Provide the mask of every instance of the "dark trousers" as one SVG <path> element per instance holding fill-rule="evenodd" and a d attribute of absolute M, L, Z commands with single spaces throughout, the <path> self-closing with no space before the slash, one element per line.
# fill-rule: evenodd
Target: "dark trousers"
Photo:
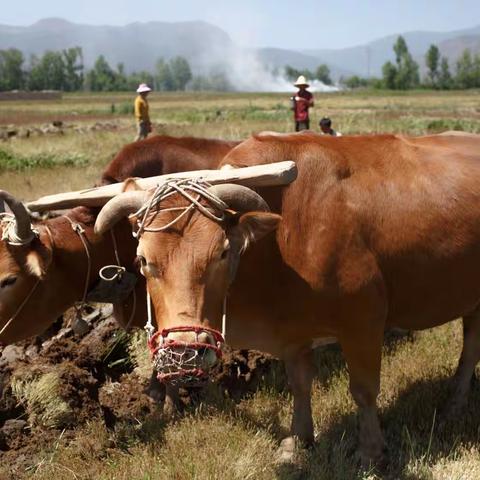
<path fill-rule="evenodd" d="M 304 121 L 295 121 L 295 131 L 298 132 L 304 130 L 309 130 L 309 127 L 310 123 L 308 119 Z"/>

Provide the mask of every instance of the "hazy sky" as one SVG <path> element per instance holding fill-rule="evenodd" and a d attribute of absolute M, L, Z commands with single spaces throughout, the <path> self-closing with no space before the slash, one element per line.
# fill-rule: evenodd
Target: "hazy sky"
<path fill-rule="evenodd" d="M 338 48 L 361 44 L 385 35 L 413 30 L 427 30 L 446 31 L 467 28 L 480 24 L 480 0 L 300 0 L 296 1 L 274 0 L 178 0 L 174 2 L 161 0 L 25 0 L 16 2 L 8 2 L 8 7 L 0 8 L 0 23 L 12 25 L 29 25 L 42 18 L 55 16 L 64 18 L 76 23 L 122 25 L 137 21 L 178 21 L 203 20 L 213 23 L 226 30 L 235 42 L 247 46 L 272 46 L 290 48 Z M 6 5 L 8 0 L 0 0 Z"/>

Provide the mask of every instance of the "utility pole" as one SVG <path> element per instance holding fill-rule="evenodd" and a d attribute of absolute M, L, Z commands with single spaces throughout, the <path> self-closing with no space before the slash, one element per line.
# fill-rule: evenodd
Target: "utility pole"
<path fill-rule="evenodd" d="M 371 53 L 371 49 L 369 45 L 366 45 L 366 70 L 367 78 L 370 78 L 370 67 Z"/>

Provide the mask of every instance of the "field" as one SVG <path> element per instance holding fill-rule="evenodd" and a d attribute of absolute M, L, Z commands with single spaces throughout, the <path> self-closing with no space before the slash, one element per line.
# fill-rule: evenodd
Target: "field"
<path fill-rule="evenodd" d="M 40 390 L 41 384 L 17 379 L 12 388 L 22 406 L 17 417 L 28 420 L 30 441 L 1 454 L 0 478 L 59 479 L 173 479 L 178 480 L 243 479 L 317 479 L 321 480 L 376 479 L 474 480 L 480 477 L 480 384 L 475 382 L 466 412 L 458 419 L 444 419 L 441 412 L 448 396 L 448 379 L 453 373 L 461 350 L 462 330 L 460 320 L 442 327 L 391 340 L 385 345 L 379 408 L 388 446 L 389 466 L 386 472 L 360 471 L 355 458 L 356 437 L 354 404 L 348 391 L 348 373 L 337 347 L 317 351 L 319 374 L 314 386 L 313 401 L 316 441 L 314 449 L 300 453 L 293 464 L 279 464 L 274 460 L 277 444 L 287 431 L 291 417 L 291 397 L 281 381 L 264 381 L 256 389 L 227 397 L 214 387 L 187 405 L 185 415 L 172 421 L 166 419 L 150 405 L 110 426 L 101 415 L 86 415 L 65 427 L 38 413 L 39 409 L 45 414 L 55 403 L 54 387 Z M 103 167 L 124 144 L 130 142 L 135 134 L 131 111 L 132 96 L 124 94 L 92 95 L 65 95 L 62 101 L 0 102 L 0 132 L 16 132 L 0 143 L 0 187 L 27 201 L 44 194 L 91 186 L 98 178 Z M 314 131 L 321 116 L 331 116 L 335 128 L 345 134 L 393 132 L 416 135 L 454 129 L 480 133 L 480 91 L 391 93 L 363 92 L 316 95 L 312 124 Z M 155 133 L 241 139 L 261 130 L 291 131 L 292 123 L 287 94 L 152 94 L 151 109 Z M 103 394 L 128 399 L 118 391 L 119 374 L 115 368 L 128 362 L 128 374 L 143 377 L 138 387 L 149 377 L 142 339 L 136 334 L 129 337 L 118 335 L 123 346 L 120 353 L 100 355 L 100 362 L 109 363 L 111 378 L 104 379 Z M 50 358 L 64 358 L 56 350 Z M 7 419 L 0 411 L 0 423 Z M 24 378 L 35 376 L 25 371 Z M 63 370 L 58 378 L 68 375 Z"/>

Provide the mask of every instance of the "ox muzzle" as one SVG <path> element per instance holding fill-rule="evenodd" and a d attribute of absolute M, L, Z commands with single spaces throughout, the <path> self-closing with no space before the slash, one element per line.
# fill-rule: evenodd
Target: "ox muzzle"
<path fill-rule="evenodd" d="M 159 382 L 185 386 L 193 386 L 201 384 L 208 380 L 210 369 L 223 357 L 221 348 L 224 343 L 224 338 L 220 332 L 211 328 L 200 326 L 177 326 L 179 327 L 166 328 L 157 332 L 149 339 L 148 344 Z"/>

